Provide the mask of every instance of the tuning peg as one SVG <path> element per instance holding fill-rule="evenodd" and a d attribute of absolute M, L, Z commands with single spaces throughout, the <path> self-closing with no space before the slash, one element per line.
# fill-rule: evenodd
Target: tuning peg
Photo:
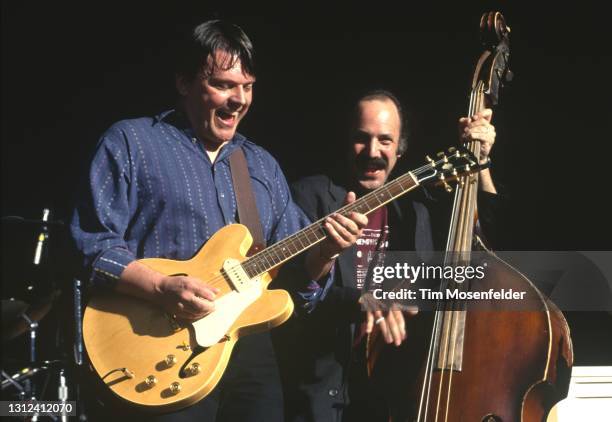
<path fill-rule="evenodd" d="M 443 152 L 439 152 L 437 155 L 438 158 L 442 159 L 444 163 L 447 163 L 448 161 L 448 159 L 445 153 Z"/>
<path fill-rule="evenodd" d="M 443 182 L 445 190 L 450 193 L 451 191 L 452 193 L 452 188 L 446 181 L 445 179 L 444 182 Z"/>
<path fill-rule="evenodd" d="M 455 147 L 452 147 L 448 148 L 449 155 L 450 153 L 451 155 L 455 153 L 458 150 Z"/>
<path fill-rule="evenodd" d="M 436 163 L 435 162 L 429 155 L 426 155 L 426 160 L 432 164 Z"/>

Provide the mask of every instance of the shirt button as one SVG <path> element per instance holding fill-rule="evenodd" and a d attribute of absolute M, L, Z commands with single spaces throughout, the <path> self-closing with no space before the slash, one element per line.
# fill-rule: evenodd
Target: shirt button
<path fill-rule="evenodd" d="M 220 196 L 222 198 L 224 198 L 224 194 L 221 193 Z"/>
<path fill-rule="evenodd" d="M 328 393 L 331 397 L 336 397 L 339 393 L 338 389 L 333 388 L 329 390 Z"/>

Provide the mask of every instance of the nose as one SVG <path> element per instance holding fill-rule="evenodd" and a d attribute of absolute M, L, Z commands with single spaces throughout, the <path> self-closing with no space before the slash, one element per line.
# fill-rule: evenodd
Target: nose
<path fill-rule="evenodd" d="M 368 149 L 368 153 L 369 157 L 374 158 L 380 157 L 381 155 L 378 141 L 374 138 L 372 138 L 368 143 L 367 147 Z"/>
<path fill-rule="evenodd" d="M 231 104 L 235 107 L 238 108 L 245 105 L 246 103 L 246 94 L 243 86 L 241 85 L 237 85 L 237 86 L 233 88 L 231 95 L 229 99 Z"/>

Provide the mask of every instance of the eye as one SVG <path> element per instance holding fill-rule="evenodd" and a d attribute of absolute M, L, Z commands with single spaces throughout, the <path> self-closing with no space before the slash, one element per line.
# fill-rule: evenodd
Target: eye
<path fill-rule="evenodd" d="M 353 143 L 357 143 L 364 144 L 369 141 L 369 136 L 367 133 L 361 132 L 356 132 L 358 133 L 354 133 L 352 137 Z"/>
<path fill-rule="evenodd" d="M 253 87 L 253 83 L 248 83 L 250 84 L 245 84 L 244 86 L 244 90 L 245 92 L 249 92 L 252 91 Z"/>
<path fill-rule="evenodd" d="M 232 89 L 231 88 L 231 84 L 222 81 L 216 80 L 212 79 L 214 80 L 209 80 L 209 85 L 217 89 L 224 90 Z"/>

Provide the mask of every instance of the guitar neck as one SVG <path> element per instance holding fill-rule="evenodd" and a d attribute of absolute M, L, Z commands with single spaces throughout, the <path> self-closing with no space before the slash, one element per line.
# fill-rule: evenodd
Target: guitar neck
<path fill-rule="evenodd" d="M 249 277 L 253 278 L 274 268 L 294 257 L 325 239 L 327 235 L 324 229 L 324 223 L 327 216 L 277 243 L 263 250 L 244 261 L 242 265 Z M 391 201 L 419 186 L 418 178 L 410 171 L 379 188 L 365 195 L 359 199 L 339 209 L 336 213 L 345 216 L 352 212 L 356 212 L 367 215 Z"/>

